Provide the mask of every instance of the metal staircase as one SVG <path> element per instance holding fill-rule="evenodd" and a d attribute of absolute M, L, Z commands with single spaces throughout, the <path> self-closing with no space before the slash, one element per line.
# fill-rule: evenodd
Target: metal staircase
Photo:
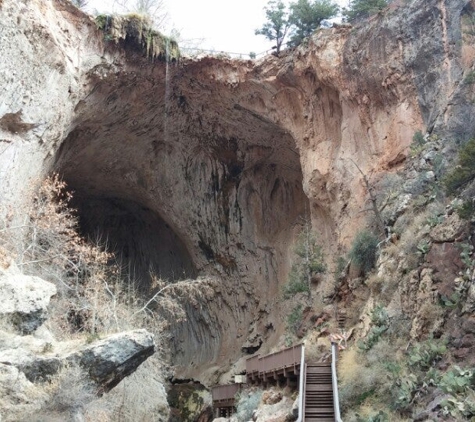
<path fill-rule="evenodd" d="M 304 421 L 313 422 L 334 422 L 335 420 L 331 365 L 326 363 L 306 365 L 305 397 L 304 408 Z"/>
<path fill-rule="evenodd" d="M 340 414 L 337 373 L 336 363 L 337 359 L 338 347 L 336 343 L 332 342 L 331 363 L 305 363 L 305 351 L 302 347 L 302 355 L 300 376 L 299 389 L 299 414 L 297 422 L 342 422 Z"/>

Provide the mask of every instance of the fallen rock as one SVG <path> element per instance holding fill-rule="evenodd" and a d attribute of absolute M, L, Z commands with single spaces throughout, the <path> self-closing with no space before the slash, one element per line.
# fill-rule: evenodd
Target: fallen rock
<path fill-rule="evenodd" d="M 155 346 L 153 335 L 144 329 L 121 333 L 110 336 L 103 340 L 96 342 L 69 356 L 67 359 L 79 362 L 82 367 L 87 368 L 91 378 L 103 387 L 105 392 L 111 389 L 125 377 L 135 371 L 137 367 L 155 352 Z"/>
<path fill-rule="evenodd" d="M 56 294 L 56 287 L 52 284 L 40 278 L 7 272 L 0 272 L 0 296 L 2 299 L 0 302 L 0 314 L 7 318 L 22 334 L 29 334 L 36 330 L 47 319 L 47 309 L 51 297 Z"/>
<path fill-rule="evenodd" d="M 283 397 L 282 393 L 278 391 L 266 391 L 265 393 L 264 391 L 262 398 L 262 402 L 267 405 L 272 405 L 277 403 L 281 401 Z"/>
<path fill-rule="evenodd" d="M 101 387 L 101 392 L 109 391 L 124 378 L 134 372 L 141 363 L 154 353 L 155 346 L 152 334 L 143 329 L 113 335 L 79 349 L 54 355 L 42 356 L 33 353 L 26 347 L 21 346 L 0 351 L 0 364 L 14 366 L 24 374 L 28 380 L 32 382 L 45 380 L 56 373 L 64 366 L 71 363 L 78 364 L 86 370 L 91 378 Z"/>
<path fill-rule="evenodd" d="M 292 407 L 293 403 L 291 399 L 287 397 L 283 397 L 278 403 L 269 405 L 261 405 L 255 413 L 255 422 L 286 422 L 288 419 L 290 410 Z"/>
<path fill-rule="evenodd" d="M 453 242 L 461 238 L 462 235 L 466 232 L 468 227 L 468 223 L 460 218 L 457 213 L 453 213 L 443 222 L 439 225 L 438 225 L 430 232 L 430 236 L 435 243 Z"/>

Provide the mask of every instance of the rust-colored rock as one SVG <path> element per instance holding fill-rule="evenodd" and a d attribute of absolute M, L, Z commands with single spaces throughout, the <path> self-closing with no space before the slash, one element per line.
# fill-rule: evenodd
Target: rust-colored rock
<path fill-rule="evenodd" d="M 0 34 L 2 104 L 0 112 L 9 122 L 21 109 L 21 120 L 0 128 L 0 169 L 0 199 L 8 206 L 19 208 L 27 182 L 53 170 L 59 172 L 73 190 L 84 234 L 103 233 L 136 270 L 146 292 L 149 268 L 171 279 L 203 275 L 211 279 L 212 291 L 189 303 L 183 300 L 187 321 L 171 321 L 171 357 L 183 375 L 206 377 L 206 370 L 239 358 L 248 339 L 264 332 L 262 341 L 275 344 L 283 328 L 265 330 L 269 322 L 279 320 L 281 309 L 278 300 L 291 265 L 291 248 L 304 216 L 309 220 L 329 254 L 348 247 L 367 219 L 368 193 L 361 173 L 383 179 L 387 173 L 396 171 L 406 159 L 414 132 L 447 127 L 447 131 L 473 131 L 473 103 L 460 100 L 468 88 L 461 82 L 463 74 L 461 56 L 461 17 L 468 1 L 416 0 L 353 28 L 344 26 L 318 31 L 305 46 L 257 61 L 223 60 L 213 57 L 185 59 L 177 63 L 153 62 L 125 42 L 107 42 L 93 20 L 64 0 L 18 2 L 14 0 L 3 0 L 0 15 L 2 30 Z M 328 292 L 330 283 L 321 281 L 316 288 Z M 403 294 L 418 293 L 418 286 L 407 287 Z M 352 283 L 350 289 L 362 288 L 358 283 Z"/>
<path fill-rule="evenodd" d="M 446 283 L 452 283 L 454 279 L 463 268 L 463 263 L 460 256 L 461 252 L 459 245 L 460 244 L 443 242 L 445 243 L 436 243 L 432 244 L 431 248 L 426 257 L 426 262 L 435 272 L 435 277 L 439 282 Z"/>

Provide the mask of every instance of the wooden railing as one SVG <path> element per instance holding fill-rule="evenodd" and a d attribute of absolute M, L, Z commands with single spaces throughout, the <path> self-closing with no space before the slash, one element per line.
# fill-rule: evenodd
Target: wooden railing
<path fill-rule="evenodd" d="M 247 374 L 251 374 L 257 372 L 259 372 L 259 355 L 256 355 L 246 360 L 246 370 Z"/>
<path fill-rule="evenodd" d="M 268 373 L 295 366 L 300 366 L 301 360 L 303 345 L 301 344 L 261 357 L 257 355 L 246 360 L 246 370 L 247 374 L 257 373 L 255 372 L 264 373 Z"/>
<path fill-rule="evenodd" d="M 262 357 L 258 355 L 248 358 L 246 362 L 247 382 L 259 382 L 261 381 L 266 382 L 270 379 L 277 380 L 296 378 L 301 366 L 304 362 L 304 346 L 300 344 Z M 213 387 L 211 392 L 212 394 L 213 405 L 215 409 L 220 409 L 231 408 L 235 405 L 234 401 L 237 393 L 240 392 L 242 384 L 235 384 L 221 385 Z M 303 382 L 301 377 L 300 383 Z"/>
<path fill-rule="evenodd" d="M 226 385 L 220 385 L 212 388 L 212 398 L 213 402 L 219 402 L 223 401 L 234 400 L 235 396 L 239 392 L 241 388 L 241 384 L 230 384 Z"/>

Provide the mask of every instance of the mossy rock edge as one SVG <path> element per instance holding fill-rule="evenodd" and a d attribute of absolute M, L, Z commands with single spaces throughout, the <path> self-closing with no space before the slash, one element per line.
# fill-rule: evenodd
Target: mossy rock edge
<path fill-rule="evenodd" d="M 147 58 L 152 60 L 175 61 L 180 58 L 180 51 L 177 42 L 153 29 L 152 24 L 149 18 L 143 15 L 137 14 L 131 14 L 123 16 L 108 15 L 100 14 L 95 19 L 98 29 L 104 32 L 104 40 L 110 42 L 122 42 L 128 47 L 142 53 Z"/>

